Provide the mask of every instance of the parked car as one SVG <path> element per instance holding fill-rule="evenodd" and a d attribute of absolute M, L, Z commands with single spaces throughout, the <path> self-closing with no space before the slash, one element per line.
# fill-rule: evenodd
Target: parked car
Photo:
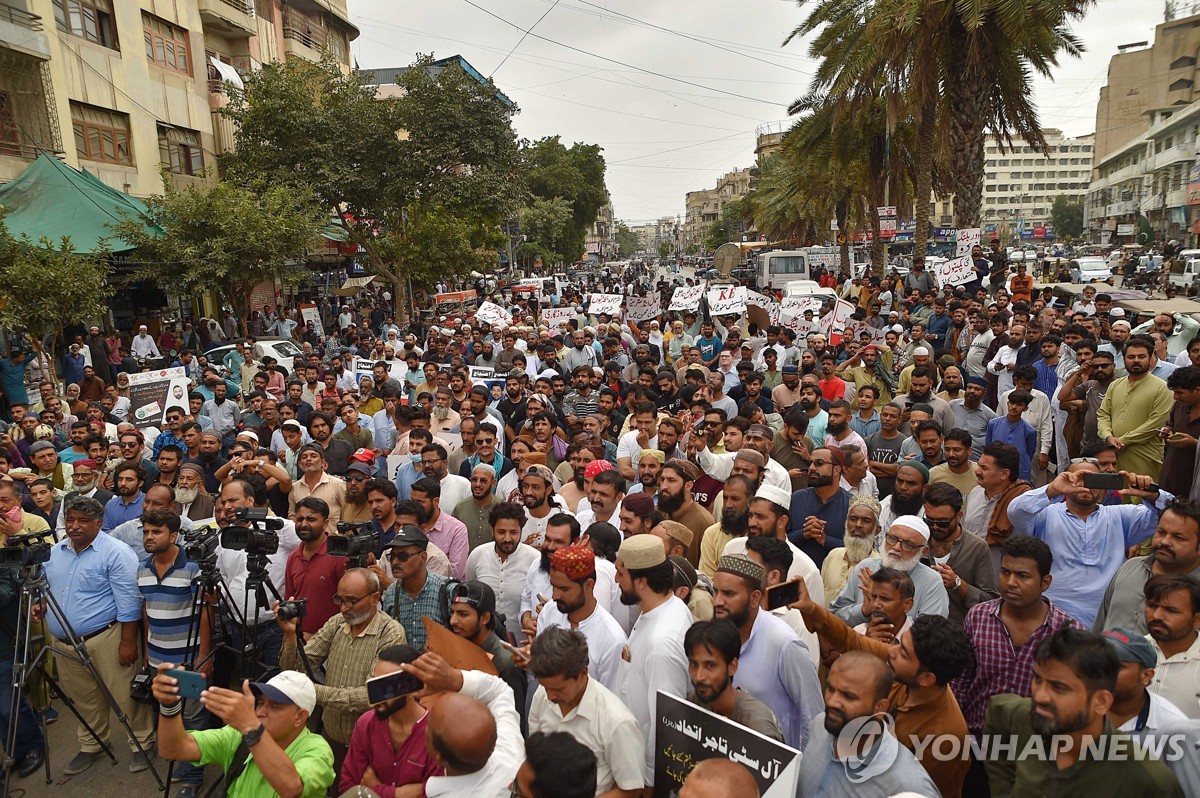
<path fill-rule="evenodd" d="M 293 372 L 295 357 L 302 355 L 302 350 L 290 339 L 275 337 L 263 337 L 256 340 L 253 354 L 255 362 L 261 362 L 262 358 L 268 356 L 274 357 L 281 372 L 286 376 Z M 245 339 L 240 338 L 230 341 L 224 341 L 206 351 L 206 355 L 210 363 L 219 364 L 230 351 L 241 344 Z"/>
<path fill-rule="evenodd" d="M 1110 265 L 1103 257 L 1083 257 L 1071 260 L 1069 266 L 1072 284 L 1086 283 L 1107 281 L 1112 278 L 1112 271 Z"/>

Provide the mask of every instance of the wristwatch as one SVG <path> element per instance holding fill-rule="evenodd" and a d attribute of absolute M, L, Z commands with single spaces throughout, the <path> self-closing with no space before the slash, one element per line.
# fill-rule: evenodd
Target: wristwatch
<path fill-rule="evenodd" d="M 960 577 L 956 575 L 954 583 L 954 589 L 956 590 L 960 588 L 962 581 Z"/>
<path fill-rule="evenodd" d="M 260 723 L 255 729 L 243 734 L 243 740 L 248 747 L 252 747 L 259 743 L 265 731 L 264 725 Z"/>

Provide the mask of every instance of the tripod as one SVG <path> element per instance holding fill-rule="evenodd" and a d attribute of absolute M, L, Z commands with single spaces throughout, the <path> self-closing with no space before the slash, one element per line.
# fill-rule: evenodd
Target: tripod
<path fill-rule="evenodd" d="M 88 671 L 105 700 L 141 753 L 146 757 L 155 780 L 161 788 L 164 783 L 148 752 L 136 738 L 126 714 L 98 672 L 84 642 L 69 623 L 62 608 L 48 586 L 43 568 L 37 564 L 20 566 L 21 585 L 14 654 L 10 712 L 5 749 L 4 767 L 0 769 L 0 796 L 7 796 L 16 742 L 20 706 L 25 697 L 27 679 L 37 671 L 55 690 L 65 705 L 101 748 L 113 765 L 117 760 L 110 744 L 101 740 L 76 707 L 72 698 L 62 689 L 46 667 L 47 653 L 53 651 L 80 664 Z M 46 646 L 34 653 L 32 611 L 43 602 L 65 632 L 64 642 L 69 645 L 73 652 L 54 648 L 47 637 Z M 51 779 L 45 721 L 41 718 L 46 781 L 50 785 Z"/>

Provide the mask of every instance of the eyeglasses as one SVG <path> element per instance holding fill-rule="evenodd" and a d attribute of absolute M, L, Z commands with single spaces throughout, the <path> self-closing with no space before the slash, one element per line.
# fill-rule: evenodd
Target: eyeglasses
<path fill-rule="evenodd" d="M 402 552 L 392 551 L 390 557 L 393 562 L 403 563 L 407 562 L 410 558 L 418 556 L 421 552 Z"/>
<path fill-rule="evenodd" d="M 1069 461 L 1070 465 L 1079 464 L 1090 464 L 1099 465 L 1099 460 L 1095 458 L 1085 457 L 1078 458 L 1074 458 Z"/>
<path fill-rule="evenodd" d="M 885 541 L 888 546 L 899 546 L 903 552 L 910 553 L 920 548 L 924 545 L 903 540 L 897 536 L 889 534 L 885 536 Z"/>
<path fill-rule="evenodd" d="M 356 605 L 366 597 L 351 597 L 334 594 L 333 599 L 334 603 L 342 607 L 352 607 Z"/>
<path fill-rule="evenodd" d="M 422 459 L 421 462 L 422 465 L 432 465 L 443 461 L 447 458 L 436 458 L 434 459 Z"/>

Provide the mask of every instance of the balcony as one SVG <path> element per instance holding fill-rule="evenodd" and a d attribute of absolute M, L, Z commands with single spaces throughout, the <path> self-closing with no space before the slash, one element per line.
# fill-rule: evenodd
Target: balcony
<path fill-rule="evenodd" d="M 285 25 L 283 32 L 285 51 L 288 56 L 293 56 L 312 61 L 319 61 L 323 53 L 325 42 L 325 31 L 315 27 L 305 28 L 292 27 Z"/>
<path fill-rule="evenodd" d="M 201 18 L 206 28 L 211 28 L 214 32 L 229 38 L 248 38 L 257 35 L 257 26 L 255 22 L 251 3 L 240 0 L 198 0 L 198 6 Z"/>
<path fill-rule="evenodd" d="M 50 56 L 48 40 L 45 34 L 41 17 L 18 8 L 0 2 L 0 40 L 5 48 L 29 55 L 40 60 L 48 60 Z"/>

